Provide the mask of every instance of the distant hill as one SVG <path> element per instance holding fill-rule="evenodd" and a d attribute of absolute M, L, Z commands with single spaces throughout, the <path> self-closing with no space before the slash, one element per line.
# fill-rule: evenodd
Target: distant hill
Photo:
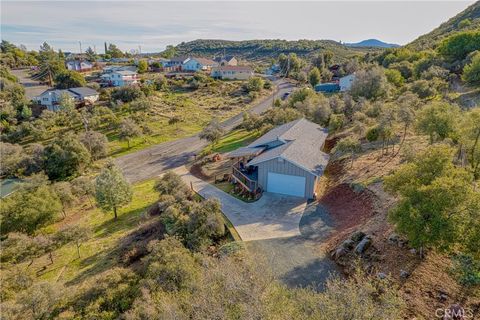
<path fill-rule="evenodd" d="M 412 49 L 419 50 L 434 48 L 440 41 L 455 32 L 480 29 L 480 1 L 477 1 L 466 9 L 447 21 L 443 23 L 437 28 L 426 34 L 421 36 L 406 46 Z"/>
<path fill-rule="evenodd" d="M 355 43 L 346 43 L 343 45 L 350 47 L 365 47 L 384 48 L 391 48 L 397 47 L 401 46 L 397 44 L 392 44 L 383 42 L 377 39 L 368 39 Z"/>
<path fill-rule="evenodd" d="M 239 41 L 217 40 L 206 40 L 201 39 L 179 44 L 175 48 L 178 55 L 188 55 L 211 56 L 223 54 L 224 50 L 228 54 L 251 60 L 261 60 L 269 58 L 275 58 L 282 53 L 295 53 L 300 56 L 308 56 L 327 50 L 332 51 L 339 62 L 356 55 L 362 55 L 368 52 L 378 51 L 380 49 L 368 48 L 350 48 L 331 40 L 299 40 L 295 41 L 279 40 L 253 40 Z"/>

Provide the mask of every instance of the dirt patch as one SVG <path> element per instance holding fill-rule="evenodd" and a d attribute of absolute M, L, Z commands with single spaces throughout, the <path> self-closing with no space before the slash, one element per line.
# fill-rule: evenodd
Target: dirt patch
<path fill-rule="evenodd" d="M 335 224 L 337 232 L 341 232 L 364 223 L 369 218 L 373 215 L 373 200 L 374 194 L 367 190 L 356 191 L 348 184 L 343 183 L 330 188 L 329 190 L 319 201 L 320 204 L 326 207 Z"/>

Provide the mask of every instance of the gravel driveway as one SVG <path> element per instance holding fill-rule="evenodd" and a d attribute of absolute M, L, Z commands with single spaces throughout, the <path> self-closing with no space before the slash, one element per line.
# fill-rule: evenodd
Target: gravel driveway
<path fill-rule="evenodd" d="M 299 198 L 269 193 L 265 193 L 258 201 L 251 203 L 246 203 L 224 192 L 212 185 L 190 174 L 184 166 L 175 170 L 187 183 L 192 185 L 195 190 L 205 198 L 218 198 L 222 205 L 222 210 L 232 223 L 246 245 L 248 252 L 255 256 L 255 260 L 266 263 L 275 277 L 286 284 L 293 287 L 311 287 L 317 290 L 321 290 L 325 281 L 330 274 L 338 272 L 335 263 L 329 259 L 321 249 L 322 241 L 333 231 L 333 223 L 325 208 L 316 204 L 307 204 L 305 200 Z"/>

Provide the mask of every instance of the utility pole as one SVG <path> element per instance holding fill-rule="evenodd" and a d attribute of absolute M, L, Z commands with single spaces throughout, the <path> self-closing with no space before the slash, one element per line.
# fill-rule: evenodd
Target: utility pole
<path fill-rule="evenodd" d="M 81 41 L 79 41 L 80 53 L 81 55 L 82 53 L 82 46 Z"/>
<path fill-rule="evenodd" d="M 96 45 L 94 45 L 94 50 L 95 56 L 97 54 L 96 47 Z"/>

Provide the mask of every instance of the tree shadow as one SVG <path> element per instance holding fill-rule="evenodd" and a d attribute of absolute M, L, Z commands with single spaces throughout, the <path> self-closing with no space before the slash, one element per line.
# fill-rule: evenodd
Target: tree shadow
<path fill-rule="evenodd" d="M 140 221 L 138 215 L 139 215 L 147 211 L 147 210 L 151 205 L 151 203 L 140 208 L 134 209 L 124 213 L 118 216 L 116 220 L 113 217 L 113 213 L 111 213 L 112 217 L 111 219 L 105 221 L 93 229 L 95 233 L 97 238 L 101 238 L 117 232 L 124 231 L 129 229 Z M 110 214 L 109 212 L 104 214 Z"/>

